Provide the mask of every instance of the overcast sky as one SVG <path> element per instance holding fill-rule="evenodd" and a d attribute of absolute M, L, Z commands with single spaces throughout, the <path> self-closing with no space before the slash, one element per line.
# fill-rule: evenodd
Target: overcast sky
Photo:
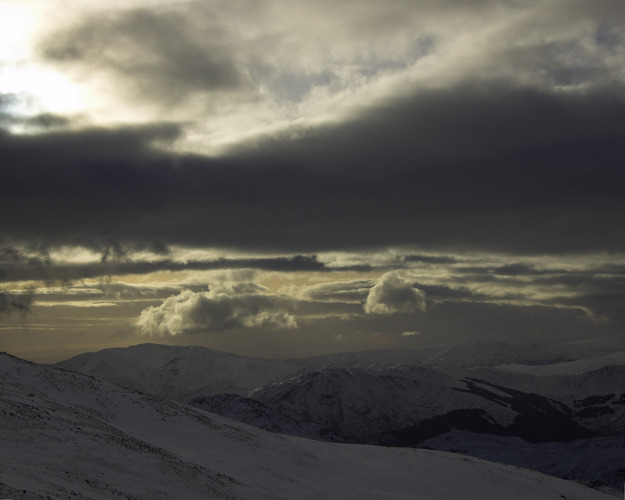
<path fill-rule="evenodd" d="M 175 0 L 64 0 L 0 0 L 0 349 L 37 361 L 54 361 L 81 352 L 148 342 L 203 345 L 240 354 L 282 357 L 351 350 L 407 348 L 498 340 L 514 343 L 575 340 L 625 332 L 625 2 L 621 0 Z"/>

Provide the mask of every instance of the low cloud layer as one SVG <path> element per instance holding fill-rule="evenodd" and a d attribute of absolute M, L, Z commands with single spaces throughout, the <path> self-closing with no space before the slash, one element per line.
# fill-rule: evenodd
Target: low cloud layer
<path fill-rule="evenodd" d="M 99 234 L 112 234 L 121 241 L 149 242 L 156 233 L 165 245 L 189 245 L 305 252 L 374 246 L 415 245 L 432 248 L 548 253 L 566 251 L 625 250 L 625 230 L 621 216 L 625 186 L 620 163 L 625 142 L 621 125 L 625 102 L 617 88 L 572 95 L 484 84 L 480 88 L 470 85 L 401 98 L 351 122 L 321 130 L 303 131 L 301 138 L 261 144 L 254 150 L 240 151 L 218 159 L 169 155 L 150 148 L 150 142 L 174 138 L 181 130 L 171 125 L 26 136 L 0 135 L 0 210 L 11 215 L 3 226 L 5 236 L 64 242 L 94 239 Z"/>

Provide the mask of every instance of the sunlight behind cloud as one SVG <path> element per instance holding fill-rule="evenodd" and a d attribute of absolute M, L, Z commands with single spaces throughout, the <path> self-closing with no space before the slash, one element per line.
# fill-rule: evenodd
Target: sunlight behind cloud
<path fill-rule="evenodd" d="M 17 4 L 0 4 L 0 61 L 9 61 L 23 58 L 26 54 L 27 41 L 29 34 L 29 28 L 31 24 L 31 14 L 25 6 Z"/>
<path fill-rule="evenodd" d="M 43 15 L 35 9 L 34 3 L 0 2 L 0 93 L 14 96 L 8 110 L 9 114 L 20 116 L 31 116 L 44 113 L 61 114 L 77 113 L 85 107 L 79 87 L 60 73 L 49 68 L 37 61 L 33 53 L 33 45 L 37 30 L 41 27 Z"/>
<path fill-rule="evenodd" d="M 12 111 L 21 115 L 32 115 L 42 113 L 55 113 L 62 114 L 78 112 L 82 109 L 83 104 L 78 87 L 58 73 L 38 67 L 17 65 L 13 67 L 6 67 L 0 70 L 0 92 L 5 93 L 16 94 L 20 96 L 17 104 L 13 107 Z"/>

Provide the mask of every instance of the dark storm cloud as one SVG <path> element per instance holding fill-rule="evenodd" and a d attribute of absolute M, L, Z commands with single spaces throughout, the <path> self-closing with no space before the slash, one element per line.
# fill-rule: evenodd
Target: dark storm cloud
<path fill-rule="evenodd" d="M 240 89 L 248 85 L 245 75 L 238 67 L 231 54 L 233 41 L 225 28 L 211 23 L 211 18 L 189 12 L 183 8 L 154 10 L 139 8 L 114 13 L 100 14 L 78 20 L 74 26 L 54 33 L 40 43 L 40 50 L 45 59 L 66 68 L 79 70 L 85 79 L 100 74 L 112 74 L 121 80 L 122 90 L 131 90 L 135 96 L 144 99 L 158 99 L 158 104 L 177 104 L 198 92 Z"/>
<path fill-rule="evenodd" d="M 407 244 L 435 247 L 541 252 L 625 249 L 624 204 L 625 100 L 618 89 L 572 94 L 546 92 L 503 84 L 459 85 L 445 90 L 422 92 L 361 113 L 356 120 L 331 127 L 303 130 L 298 138 L 274 138 L 245 151 L 233 151 L 221 158 L 169 155 L 150 148 L 152 141 L 174 139 L 181 130 L 172 125 L 25 136 L 0 135 L 0 208 L 6 216 L 4 234 L 60 241 L 113 234 L 122 241 L 153 241 L 156 236 L 162 243 L 299 251 Z"/>

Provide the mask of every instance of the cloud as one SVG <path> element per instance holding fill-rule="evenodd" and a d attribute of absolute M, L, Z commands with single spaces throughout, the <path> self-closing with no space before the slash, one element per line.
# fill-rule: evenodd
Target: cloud
<path fill-rule="evenodd" d="M 400 257 L 400 261 L 408 263 L 440 264 L 453 264 L 457 262 L 457 259 L 453 257 L 444 255 L 403 255 Z"/>
<path fill-rule="evenodd" d="M 422 334 L 418 331 L 405 331 L 401 333 L 402 338 L 403 337 L 408 337 L 419 336 Z"/>
<path fill-rule="evenodd" d="M 301 293 L 305 298 L 317 301 L 344 302 L 361 302 L 364 296 L 368 294 L 372 284 L 371 280 L 360 279 L 346 282 L 331 282 L 318 284 L 306 287 Z"/>
<path fill-rule="evenodd" d="M 66 128 L 72 124 L 73 120 L 69 117 L 47 112 L 36 114 L 25 114 L 20 111 L 20 106 L 28 108 L 26 103 L 30 100 L 26 94 L 8 93 L 0 93 L 0 128 L 7 128 L 20 127 L 30 132 L 38 132 Z"/>
<path fill-rule="evenodd" d="M 44 61 L 89 88 L 93 115 L 103 119 L 102 106 L 108 103 L 109 123 L 128 116 L 128 106 L 134 107 L 131 117 L 168 115 L 189 123 L 192 129 L 184 144 L 196 151 L 218 150 L 246 139 L 254 141 L 265 134 L 291 136 L 307 124 L 337 123 L 389 98 L 418 89 L 442 88 L 464 81 L 478 82 L 507 81 L 538 88 L 556 90 L 581 90 L 622 84 L 623 8 L 616 0 L 598 0 L 589 7 L 581 1 L 536 2 L 428 0 L 378 2 L 366 0 L 358 2 L 358 8 L 351 0 L 306 2 L 264 0 L 232 2 L 191 0 L 172 2 L 133 1 L 122 9 L 112 5 L 105 8 L 67 9 L 71 24 L 61 20 L 39 43 Z"/>
<path fill-rule="evenodd" d="M 384 274 L 370 290 L 363 308 L 367 314 L 380 314 L 409 313 L 426 310 L 425 294 L 412 286 L 412 282 L 406 278 L 399 272 L 395 271 Z"/>
<path fill-rule="evenodd" d="M 416 244 L 426 248 L 529 252 L 612 250 L 625 249 L 625 231 L 619 209 L 625 184 L 620 163 L 625 142 L 620 124 L 625 113 L 625 100 L 613 91 L 578 94 L 555 93 L 483 83 L 480 87 L 465 85 L 404 97 L 343 124 L 307 130 L 301 137 L 259 144 L 255 150 L 236 151 L 219 158 L 165 154 L 149 146 L 155 141 L 176 138 L 181 127 L 169 124 L 26 136 L 0 135 L 0 211 L 13 214 L 4 222 L 4 235 L 65 241 L 113 233 L 121 240 L 151 241 L 156 233 L 165 245 L 194 245 L 302 252 Z"/>
<path fill-rule="evenodd" d="M 234 329 L 258 328 L 271 330 L 297 328 L 297 324 L 292 314 L 288 312 L 292 301 L 284 297 L 274 295 L 254 293 L 238 293 L 232 294 L 214 291 L 196 292 L 187 290 L 165 300 L 161 305 L 143 310 L 137 322 L 137 327 L 140 334 L 158 337 L 175 336 L 194 331 L 217 332 Z"/>
<path fill-rule="evenodd" d="M 88 240 L 75 240 L 72 249 L 84 249 L 95 253 L 97 258 L 86 262 L 69 262 L 58 256 L 54 259 L 49 253 L 62 247 L 53 245 L 36 248 L 24 247 L 24 242 L 13 242 L 13 245 L 0 246 L 0 281 L 28 281 L 33 280 L 56 281 L 67 281 L 116 275 L 141 274 L 155 273 L 161 271 L 201 271 L 228 270 L 232 274 L 239 270 L 244 273 L 249 273 L 253 270 L 288 272 L 308 271 L 331 272 L 327 267 L 314 256 L 294 255 L 290 256 L 226 258 L 199 260 L 187 259 L 159 258 L 169 253 L 169 249 L 156 242 L 136 242 L 127 243 L 104 236 L 95 235 Z M 338 266 L 334 271 L 344 269 Z"/>
<path fill-rule="evenodd" d="M 8 316 L 12 314 L 19 314 L 24 315 L 31 312 L 31 306 L 35 297 L 32 292 L 21 294 L 0 292 L 0 317 Z"/>
<path fill-rule="evenodd" d="M 135 98 L 155 100 L 160 104 L 174 105 L 191 97 L 197 92 L 240 90 L 249 84 L 244 72 L 240 70 L 232 52 L 235 46 L 235 40 L 224 27 L 219 25 L 203 12 L 192 13 L 183 6 L 157 9 L 137 8 L 92 15 L 82 18 L 73 26 L 48 36 L 39 46 L 44 58 L 63 67 L 80 69 L 84 79 L 112 75 L 121 83 L 121 90 L 131 90 Z"/>

